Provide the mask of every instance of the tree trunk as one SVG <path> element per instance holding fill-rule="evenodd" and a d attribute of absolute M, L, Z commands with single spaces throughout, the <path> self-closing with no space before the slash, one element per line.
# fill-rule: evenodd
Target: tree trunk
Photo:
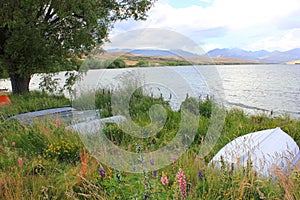
<path fill-rule="evenodd" d="M 11 85 L 12 87 L 12 91 L 14 95 L 22 95 L 29 92 L 29 83 L 31 78 L 30 74 L 28 77 L 27 75 L 23 76 L 18 74 L 10 74 Z"/>

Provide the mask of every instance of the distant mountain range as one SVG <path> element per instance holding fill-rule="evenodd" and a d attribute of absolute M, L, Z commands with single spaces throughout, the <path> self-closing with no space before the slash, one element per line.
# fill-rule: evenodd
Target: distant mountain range
<path fill-rule="evenodd" d="M 249 60 L 255 60 L 264 63 L 285 63 L 291 61 L 300 60 L 300 48 L 296 48 L 288 51 L 274 51 L 270 52 L 265 50 L 255 51 L 248 51 L 241 49 L 236 48 L 230 49 L 224 48 L 226 49 L 215 49 L 210 51 L 206 53 L 206 56 L 212 57 L 223 58 L 233 58 Z"/>
<path fill-rule="evenodd" d="M 127 52 L 135 55 L 146 56 L 171 56 L 190 57 L 205 56 L 213 58 L 225 58 L 234 59 L 245 60 L 264 63 L 286 63 L 292 61 L 300 60 L 300 48 L 296 48 L 288 51 L 272 51 L 272 52 L 264 50 L 256 51 L 249 51 L 237 48 L 230 49 L 226 48 L 222 49 L 215 49 L 208 52 L 202 55 L 195 54 L 187 51 L 179 50 L 169 50 L 171 51 L 166 50 L 144 49 L 137 49 L 133 50 L 127 49 L 111 49 L 107 52 Z"/>

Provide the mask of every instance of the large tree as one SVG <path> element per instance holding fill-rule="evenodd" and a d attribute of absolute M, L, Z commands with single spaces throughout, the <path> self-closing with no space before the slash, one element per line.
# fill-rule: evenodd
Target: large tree
<path fill-rule="evenodd" d="M 117 20 L 124 20 L 130 18 L 137 20 L 145 19 L 146 13 L 153 5 L 156 0 L 4 0 L 0 4 L 0 72 L 8 74 L 12 84 L 12 90 L 14 94 L 22 94 L 29 91 L 29 83 L 32 75 L 36 73 L 46 73 L 55 72 L 61 70 L 71 70 L 77 57 L 89 52 L 97 46 L 101 45 L 107 37 L 109 32 Z"/>

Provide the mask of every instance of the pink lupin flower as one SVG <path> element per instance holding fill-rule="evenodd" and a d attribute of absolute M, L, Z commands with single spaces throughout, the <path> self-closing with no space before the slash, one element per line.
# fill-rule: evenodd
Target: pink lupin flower
<path fill-rule="evenodd" d="M 169 182 L 167 177 L 164 173 L 161 178 L 161 182 L 163 185 L 167 185 Z"/>
<path fill-rule="evenodd" d="M 19 166 L 22 167 L 23 165 L 23 160 L 20 156 L 18 159 Z"/>
<path fill-rule="evenodd" d="M 13 141 L 11 144 L 12 147 L 15 147 L 16 143 L 16 142 Z"/>
<path fill-rule="evenodd" d="M 58 117 L 56 117 L 56 128 L 59 128 L 60 126 L 60 121 Z"/>
<path fill-rule="evenodd" d="M 186 175 L 182 171 L 181 168 L 177 174 L 177 181 L 179 184 L 180 189 L 182 196 L 183 199 L 187 198 L 186 197 L 186 185 L 187 187 L 186 179 Z"/>

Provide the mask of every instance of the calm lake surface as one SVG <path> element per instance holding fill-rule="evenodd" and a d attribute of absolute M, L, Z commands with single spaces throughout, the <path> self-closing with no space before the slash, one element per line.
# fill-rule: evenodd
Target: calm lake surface
<path fill-rule="evenodd" d="M 274 115 L 281 115 L 288 114 L 294 118 L 300 118 L 300 65 L 227 65 L 207 66 L 187 66 L 165 67 L 132 68 L 120 69 L 90 70 L 82 81 L 75 87 L 86 90 L 96 88 L 109 88 L 121 87 L 130 83 L 137 77 L 142 82 L 141 86 L 147 90 L 149 94 L 155 96 L 162 95 L 166 100 L 170 100 L 171 106 L 177 110 L 181 102 L 188 96 L 192 96 L 204 98 L 208 95 L 213 96 L 217 101 L 230 108 L 235 107 L 242 109 L 248 113 L 253 114 L 259 114 L 264 113 L 269 115 L 272 109 Z M 38 89 L 40 76 L 36 74 L 33 78 L 30 85 L 30 89 Z M 9 80 L 0 80 L 0 88 L 6 87 L 10 89 Z M 56 76 L 63 79 L 63 73 L 61 73 Z"/>

